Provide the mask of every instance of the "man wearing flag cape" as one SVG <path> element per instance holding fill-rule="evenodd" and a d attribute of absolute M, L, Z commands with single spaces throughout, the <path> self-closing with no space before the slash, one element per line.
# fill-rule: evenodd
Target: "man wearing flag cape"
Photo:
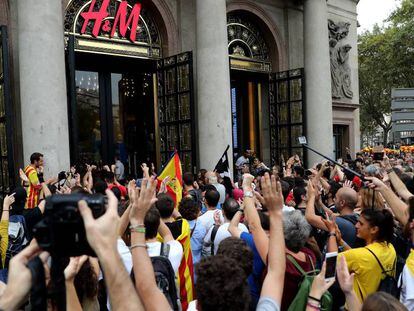
<path fill-rule="evenodd" d="M 187 310 L 190 301 L 194 300 L 193 264 L 190 240 L 191 236 L 189 223 L 184 219 L 177 217 L 172 223 L 170 220 L 174 214 L 178 214 L 178 206 L 182 198 L 183 185 L 182 178 L 182 168 L 180 159 L 177 151 L 175 151 L 173 155 L 157 179 L 160 184 L 166 181 L 165 185 L 167 194 L 174 200 L 175 206 L 175 213 L 167 220 L 165 222 L 172 232 L 175 239 L 180 242 L 183 248 L 183 256 L 178 273 L 178 285 L 182 307 L 183 310 Z M 177 224 L 182 229 L 178 231 L 170 229 L 177 228 Z M 158 235 L 158 239 L 162 242 L 162 238 Z"/>

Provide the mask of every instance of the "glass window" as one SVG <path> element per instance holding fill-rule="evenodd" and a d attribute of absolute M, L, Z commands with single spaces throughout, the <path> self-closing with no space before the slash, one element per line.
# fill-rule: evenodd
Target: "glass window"
<path fill-rule="evenodd" d="M 5 114 L 5 106 L 4 89 L 4 84 L 3 86 L 1 79 L 0 82 L 0 117 L 3 117 Z M 0 49 L 0 53 L 1 55 L 1 51 Z"/>
<path fill-rule="evenodd" d="M 189 64 L 186 64 L 186 65 L 178 67 L 178 90 L 179 92 L 184 91 L 188 91 L 189 89 Z"/>
<path fill-rule="evenodd" d="M 100 116 L 99 83 L 98 72 L 76 71 L 75 83 L 76 83 L 77 111 L 78 145 L 80 158 L 85 160 L 99 162 L 102 158 L 102 140 Z"/>

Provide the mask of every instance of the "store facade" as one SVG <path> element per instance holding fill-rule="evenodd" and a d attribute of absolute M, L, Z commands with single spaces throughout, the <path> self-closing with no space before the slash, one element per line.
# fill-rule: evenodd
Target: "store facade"
<path fill-rule="evenodd" d="M 5 10 L 0 17 L 0 24 L 10 33 L 7 43 L 10 91 L 7 100 L 10 106 L 7 137 L 13 137 L 13 145 L 9 144 L 10 153 L 16 157 L 15 166 L 9 169 L 11 174 L 35 151 L 42 151 L 51 158 L 58 157 L 57 163 L 50 163 L 52 173 L 62 165 L 79 160 L 111 162 L 116 154 L 128 165 L 129 174 L 134 175 L 142 161 L 155 162 L 159 168 L 175 149 L 179 151 L 185 170 L 194 171 L 200 168 L 211 169 L 228 145 L 234 157 L 245 149 L 252 149 L 268 164 L 277 163 L 295 152 L 307 158 L 297 141 L 297 136 L 306 135 L 311 144 L 322 151 L 340 157 L 346 147 L 359 148 L 358 84 L 356 0 L 255 1 L 239 0 L 230 1 L 218 0 L 72 0 L 44 6 L 50 13 L 36 14 L 41 4 L 32 0 L 22 5 L 0 0 L 0 4 Z M 42 61 L 46 63 L 56 61 L 35 83 L 49 85 L 64 77 L 65 103 L 60 100 L 50 101 L 45 96 L 41 102 L 46 111 L 38 112 L 32 98 L 25 95 L 32 83 L 25 73 L 37 54 L 48 54 L 50 50 L 30 45 L 31 56 L 20 49 L 37 35 L 28 24 L 49 27 L 47 17 L 56 16 L 59 9 L 62 15 L 54 23 L 62 25 L 62 33 L 47 31 L 37 34 L 38 40 L 52 48 L 62 40 L 61 54 Z M 46 144 L 39 133 L 45 127 L 61 131 L 59 135 L 48 135 Z M 49 110 L 64 117 L 57 126 L 52 118 L 42 118 Z M 309 163 L 315 160 L 314 155 L 308 155 Z M 64 146 L 55 150 L 53 143 Z M 49 88 L 52 97 L 56 89 Z M 64 95 L 56 91 L 57 99 Z"/>

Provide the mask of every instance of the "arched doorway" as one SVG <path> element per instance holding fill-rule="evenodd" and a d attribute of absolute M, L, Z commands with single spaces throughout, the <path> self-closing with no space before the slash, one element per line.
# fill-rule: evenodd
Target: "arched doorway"
<path fill-rule="evenodd" d="M 290 156 L 297 154 L 305 161 L 303 148 L 298 142 L 298 137 L 305 135 L 306 130 L 305 121 L 305 105 L 303 75 L 303 68 L 288 70 L 286 48 L 277 27 L 260 7 L 252 2 L 244 1 L 234 1 L 229 4 L 228 11 L 228 43 L 231 68 L 231 87 L 233 138 L 233 148 L 237 157 L 244 151 L 249 149 L 254 151 L 265 163 L 274 164 L 280 164 Z"/>
<path fill-rule="evenodd" d="M 272 71 L 272 58 L 270 45 L 264 34 L 263 28 L 258 17 L 251 13 L 243 10 L 230 11 L 227 15 L 228 44 L 231 72 L 231 90 L 232 112 L 233 140 L 233 149 L 236 157 L 246 150 L 252 150 L 261 158 L 267 160 L 269 152 L 266 150 L 268 138 L 268 109 L 267 105 L 269 84 L 269 75 Z M 277 67 L 277 63 L 273 66 Z"/>
<path fill-rule="evenodd" d="M 195 162 L 193 143 L 192 108 L 192 54 L 186 53 L 165 57 L 175 50 L 172 40 L 168 35 L 175 32 L 173 28 L 167 29 L 171 22 L 164 22 L 163 18 L 169 14 L 158 10 L 163 1 L 107 0 L 97 1 L 71 0 L 66 8 L 65 15 L 65 31 L 67 58 L 71 136 L 71 155 L 72 161 L 112 163 L 116 155 L 124 164 L 128 174 L 134 177 L 139 176 L 141 162 L 154 163 L 158 169 L 175 149 L 179 151 L 185 168 L 190 170 Z"/>

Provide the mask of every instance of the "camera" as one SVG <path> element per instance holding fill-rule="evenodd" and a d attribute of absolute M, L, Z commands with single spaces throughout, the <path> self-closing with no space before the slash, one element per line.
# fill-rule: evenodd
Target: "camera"
<path fill-rule="evenodd" d="M 87 241 L 84 223 L 78 208 L 78 201 L 85 200 L 92 212 L 94 218 L 98 218 L 105 213 L 106 197 L 100 194 L 88 195 L 78 193 L 67 195 L 56 195 L 46 198 L 45 210 L 43 219 L 34 227 L 33 234 L 39 245 L 42 249 L 49 252 L 52 256 L 63 257 L 70 257 L 83 255 L 96 256 L 94 252 Z"/>

